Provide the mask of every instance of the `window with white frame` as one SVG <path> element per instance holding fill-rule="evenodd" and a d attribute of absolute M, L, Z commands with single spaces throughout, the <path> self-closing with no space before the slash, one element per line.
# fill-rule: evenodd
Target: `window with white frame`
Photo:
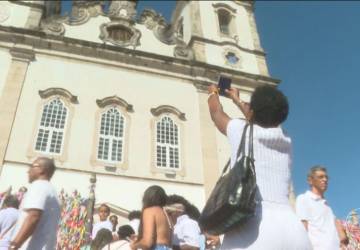
<path fill-rule="evenodd" d="M 156 166 L 160 168 L 166 168 L 175 170 L 180 168 L 180 150 L 179 129 L 177 124 L 168 116 L 163 116 L 160 120 L 156 122 Z"/>
<path fill-rule="evenodd" d="M 64 139 L 65 128 L 66 120 L 68 113 L 68 109 L 60 98 L 56 98 L 44 105 L 41 118 L 40 125 L 38 130 L 36 142 L 35 146 L 35 150 L 40 152 L 54 154 L 61 154 L 62 147 Z"/>
<path fill-rule="evenodd" d="M 116 107 L 112 107 L 101 115 L 101 120 L 99 138 L 98 144 L 97 159 L 99 160 L 116 163 L 121 163 L 123 160 L 124 136 L 125 126 L 125 119 L 123 115 L 119 111 Z"/>

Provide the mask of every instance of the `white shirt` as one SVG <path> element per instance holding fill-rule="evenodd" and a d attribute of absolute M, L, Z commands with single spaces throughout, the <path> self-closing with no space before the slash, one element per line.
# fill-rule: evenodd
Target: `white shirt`
<path fill-rule="evenodd" d="M 0 210 L 0 238 L 2 235 L 2 239 L 0 239 L 0 250 L 8 250 L 9 244 L 10 246 L 10 241 L 12 237 L 14 230 L 16 221 L 17 221 L 19 214 L 19 210 L 14 208 L 10 207 Z"/>
<path fill-rule="evenodd" d="M 134 218 L 136 219 L 131 220 L 129 223 L 129 224 L 132 228 L 137 236 L 139 232 L 140 219 Z"/>
<path fill-rule="evenodd" d="M 188 217 L 188 215 L 182 215 L 177 218 L 177 221 L 174 227 L 173 237 L 172 242 L 172 244 L 178 246 L 187 245 L 200 248 L 200 233 L 201 235 L 200 229 L 197 222 L 194 220 Z"/>
<path fill-rule="evenodd" d="M 125 240 L 118 240 L 120 241 L 116 241 L 109 244 L 102 248 L 102 250 L 131 250 L 130 245 L 131 244 L 127 241 Z"/>
<path fill-rule="evenodd" d="M 305 192 L 305 193 L 298 196 L 296 202 L 296 212 L 299 218 L 308 222 L 308 234 L 311 242 L 313 246 L 314 250 L 338 250 L 340 245 L 339 237 L 336 229 L 335 220 L 336 219 L 331 208 L 327 205 L 326 200 L 322 198 L 310 191 Z"/>
<path fill-rule="evenodd" d="M 291 176 L 291 138 L 284 133 L 281 127 L 269 128 L 264 128 L 255 124 L 253 127 L 253 141 L 255 164 L 256 180 L 261 197 L 258 198 L 262 200 L 284 204 L 289 204 L 289 188 Z M 238 119 L 231 119 L 227 126 L 227 135 L 231 148 L 231 166 L 235 165 L 237 152 L 241 140 L 242 134 L 246 121 Z M 247 154 L 249 132 L 250 128 L 248 128 L 247 132 L 246 151 Z"/>
<path fill-rule="evenodd" d="M 60 205 L 56 191 L 50 182 L 46 180 L 35 180 L 30 186 L 21 204 L 21 213 L 15 230 L 18 232 L 28 214 L 27 209 L 37 209 L 42 210 L 42 215 L 31 237 L 22 245 L 20 249 L 25 250 L 51 250 L 55 249 L 58 224 L 60 217 Z"/>
<path fill-rule="evenodd" d="M 110 221 L 106 220 L 107 221 L 101 221 L 93 225 L 92 235 L 92 239 L 95 239 L 96 235 L 100 229 L 106 229 L 110 230 L 111 233 L 112 231 L 113 226 L 112 223 Z"/>

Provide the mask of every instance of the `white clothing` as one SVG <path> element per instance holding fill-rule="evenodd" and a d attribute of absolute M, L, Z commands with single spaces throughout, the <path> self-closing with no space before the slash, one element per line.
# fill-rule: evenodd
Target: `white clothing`
<path fill-rule="evenodd" d="M 139 231 L 140 219 L 134 218 L 136 219 L 131 220 L 129 223 L 129 224 L 133 229 L 136 235 L 138 235 Z"/>
<path fill-rule="evenodd" d="M 101 221 L 97 223 L 96 222 L 93 226 L 92 233 L 92 239 L 95 239 L 96 235 L 100 229 L 107 229 L 111 231 L 109 232 L 112 232 L 113 226 L 111 222 L 107 220 L 105 221 Z"/>
<path fill-rule="evenodd" d="M 289 203 L 289 188 L 291 177 L 291 139 L 283 133 L 281 127 L 271 128 L 263 128 L 254 124 L 253 131 L 253 142 L 254 148 L 255 168 L 258 190 L 256 198 L 258 202 L 255 216 L 244 224 L 225 234 L 221 248 L 222 249 L 283 250 L 306 250 L 311 249 L 311 245 L 304 227 L 293 211 Z M 244 120 L 234 119 L 227 124 L 227 134 L 231 147 L 231 166 L 235 165 L 237 151 L 239 146 L 243 130 L 246 123 Z M 249 136 L 249 128 L 246 135 Z"/>
<path fill-rule="evenodd" d="M 14 232 L 15 224 L 18 218 L 19 214 L 19 210 L 14 208 L 10 207 L 0 210 L 0 237 L 3 236 L 0 240 L 0 250 L 8 250 L 9 245 Z"/>
<path fill-rule="evenodd" d="M 116 241 L 109 244 L 102 248 L 102 250 L 131 250 L 130 245 L 131 244 L 127 241 L 125 240 L 118 240 L 120 241 Z"/>
<path fill-rule="evenodd" d="M 16 226 L 16 233 L 20 229 L 24 221 L 28 214 L 27 209 L 38 209 L 42 211 L 41 217 L 31 237 L 22 245 L 20 249 L 25 250 L 51 250 L 55 249 L 57 232 L 60 215 L 60 205 L 56 191 L 50 182 L 46 180 L 35 180 L 30 186 L 20 206 L 21 212 L 19 220 Z"/>
<path fill-rule="evenodd" d="M 176 246 L 181 246 L 186 245 L 200 248 L 200 240 L 201 232 L 197 222 L 189 217 L 188 215 L 182 215 L 177 218 L 176 224 L 174 226 L 172 244 Z"/>
<path fill-rule="evenodd" d="M 335 223 L 336 218 L 333 213 L 331 208 L 327 205 L 326 200 L 317 195 L 310 191 L 308 191 L 303 194 L 299 195 L 296 200 L 296 212 L 299 218 L 308 222 L 308 234 L 311 242 L 313 246 L 314 250 L 339 250 L 340 242 Z"/>

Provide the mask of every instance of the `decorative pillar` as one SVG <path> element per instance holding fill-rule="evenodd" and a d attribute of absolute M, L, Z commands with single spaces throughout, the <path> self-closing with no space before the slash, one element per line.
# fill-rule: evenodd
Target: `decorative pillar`
<path fill-rule="evenodd" d="M 219 176 L 219 170 L 216 134 L 216 129 L 211 118 L 208 107 L 208 101 L 207 86 L 201 83 L 195 83 L 195 87 L 197 88 L 199 105 L 200 119 L 201 146 L 203 169 L 203 175 L 205 195 L 206 199 L 209 196 Z"/>
<path fill-rule="evenodd" d="M 289 200 L 290 204 L 295 211 L 296 203 L 296 196 L 294 190 L 293 182 L 291 182 L 289 186 Z"/>
<path fill-rule="evenodd" d="M 15 47 L 9 50 L 12 57 L 12 61 L 10 65 L 6 80 L 4 84 L 3 90 L 0 96 L 0 132 L 0 177 L 1 173 L 10 136 L 14 121 L 23 86 L 28 68 L 30 62 L 35 59 L 35 54 L 31 49 L 19 48 Z"/>
<path fill-rule="evenodd" d="M 265 76 L 269 76 L 269 73 L 266 60 L 264 51 L 261 45 L 257 28 L 256 21 L 254 15 L 254 9 L 253 4 L 251 7 L 247 7 L 247 10 L 251 32 L 251 34 L 253 39 L 254 49 L 259 53 L 256 53 L 256 58 L 260 74 Z"/>
<path fill-rule="evenodd" d="M 93 218 L 95 202 L 95 189 L 97 178 L 96 180 L 96 175 L 97 174 L 93 173 L 90 178 L 90 189 L 88 201 L 86 209 L 87 211 L 85 225 L 85 241 L 86 243 L 90 243 L 91 241 L 91 237 L 93 225 Z"/>

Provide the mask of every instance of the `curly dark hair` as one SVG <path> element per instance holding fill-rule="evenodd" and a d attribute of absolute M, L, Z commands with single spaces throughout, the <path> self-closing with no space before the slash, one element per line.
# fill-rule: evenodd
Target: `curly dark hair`
<path fill-rule="evenodd" d="M 135 234 L 135 232 L 131 226 L 129 225 L 123 225 L 118 228 L 118 232 L 117 233 L 119 237 L 120 240 L 127 240 L 127 238 L 134 234 Z"/>
<path fill-rule="evenodd" d="M 275 127 L 279 125 L 285 121 L 288 115 L 289 110 L 289 106 L 288 101 L 285 95 L 279 90 L 274 87 L 270 86 L 261 86 L 256 88 L 251 98 L 250 105 L 250 109 L 254 111 L 253 118 L 254 123 L 259 125 L 263 127 Z"/>
<path fill-rule="evenodd" d="M 197 208 L 197 207 L 192 204 L 187 200 L 183 197 L 178 195 L 172 194 L 174 195 L 169 195 L 166 203 L 169 205 L 177 203 L 182 204 L 185 208 L 185 214 L 186 214 L 192 219 L 196 221 L 198 221 L 198 220 L 200 216 L 200 212 Z"/>

